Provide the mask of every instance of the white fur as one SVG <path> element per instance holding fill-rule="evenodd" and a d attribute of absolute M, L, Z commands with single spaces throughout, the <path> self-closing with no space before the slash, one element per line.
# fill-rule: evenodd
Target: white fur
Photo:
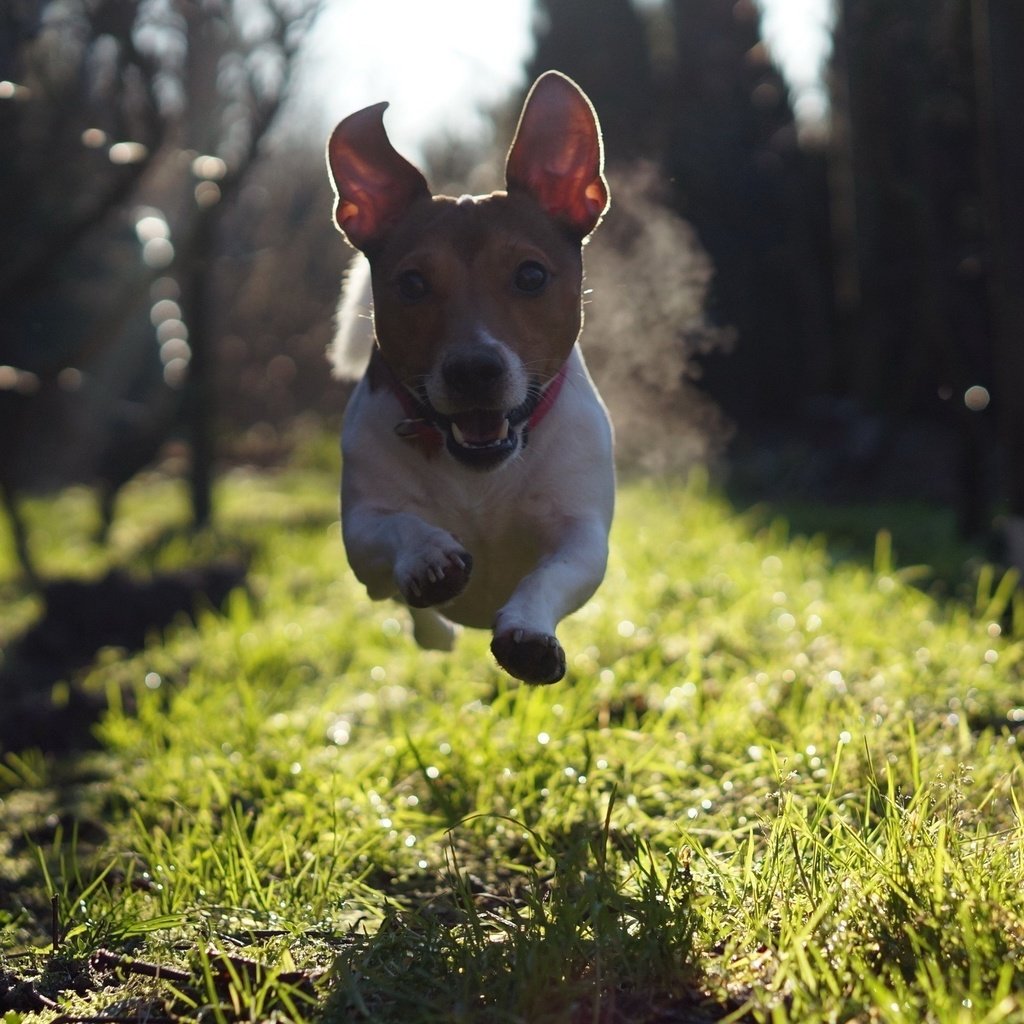
<path fill-rule="evenodd" d="M 345 274 L 336 314 L 336 332 L 327 353 L 337 380 L 356 381 L 363 375 L 369 360 L 374 342 L 373 313 L 373 301 L 369 263 L 362 254 L 357 254 L 351 261 Z"/>

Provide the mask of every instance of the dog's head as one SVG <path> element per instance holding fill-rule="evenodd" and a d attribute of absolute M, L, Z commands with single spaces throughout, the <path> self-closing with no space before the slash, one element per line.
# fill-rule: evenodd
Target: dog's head
<path fill-rule="evenodd" d="M 608 204 L 600 129 L 590 101 L 571 80 L 555 71 L 539 77 L 526 101 L 506 164 L 506 191 L 478 197 L 432 197 L 422 174 L 393 149 L 382 124 L 386 102 L 363 109 L 342 121 L 331 136 L 326 157 L 336 193 L 334 218 L 353 246 L 367 254 L 372 271 L 375 330 L 382 360 L 446 436 L 448 452 L 464 463 L 483 469 L 500 464 L 521 447 L 530 415 L 566 361 L 581 330 L 582 244 L 599 222 Z"/>

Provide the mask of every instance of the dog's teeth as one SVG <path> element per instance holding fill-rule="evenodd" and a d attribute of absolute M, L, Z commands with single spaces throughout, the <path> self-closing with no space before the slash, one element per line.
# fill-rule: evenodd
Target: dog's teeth
<path fill-rule="evenodd" d="M 508 419 L 505 419 L 502 424 L 498 436 L 498 440 L 503 441 L 508 437 L 510 425 Z"/>
<path fill-rule="evenodd" d="M 452 422 L 451 425 L 452 436 L 457 443 L 464 446 L 467 444 L 465 436 L 456 422 Z"/>

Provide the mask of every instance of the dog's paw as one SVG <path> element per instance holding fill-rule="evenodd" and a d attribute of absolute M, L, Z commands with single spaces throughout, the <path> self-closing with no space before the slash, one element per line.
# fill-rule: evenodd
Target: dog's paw
<path fill-rule="evenodd" d="M 462 592 L 469 580 L 472 567 L 472 556 L 449 537 L 447 542 L 432 543 L 419 550 L 415 555 L 403 560 L 395 573 L 401 595 L 407 605 L 414 608 L 426 608 L 442 605 L 452 600 Z"/>
<path fill-rule="evenodd" d="M 550 634 L 517 628 L 494 634 L 491 645 L 491 651 L 502 668 L 512 676 L 530 684 L 550 684 L 559 680 L 565 675 L 566 663 L 564 651 L 556 637 Z"/>

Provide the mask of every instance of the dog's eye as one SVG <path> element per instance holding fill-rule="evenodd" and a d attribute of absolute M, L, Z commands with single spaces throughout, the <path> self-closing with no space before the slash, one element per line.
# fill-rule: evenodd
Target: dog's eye
<path fill-rule="evenodd" d="M 429 293 L 429 286 L 423 274 L 415 270 L 407 270 L 399 275 L 397 283 L 399 291 L 402 297 L 411 301 L 419 300 Z"/>
<path fill-rule="evenodd" d="M 520 264 L 516 271 L 514 280 L 515 286 L 520 292 L 534 293 L 543 289 L 548 279 L 548 272 L 545 267 L 536 261 L 528 260 Z"/>

